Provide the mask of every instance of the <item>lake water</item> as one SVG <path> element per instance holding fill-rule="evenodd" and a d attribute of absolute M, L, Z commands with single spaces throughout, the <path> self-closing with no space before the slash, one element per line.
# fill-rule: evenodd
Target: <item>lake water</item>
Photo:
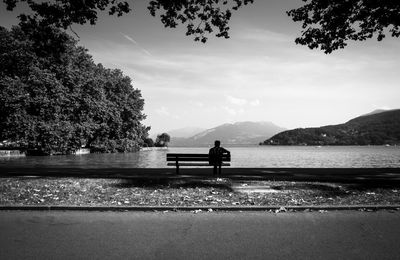
<path fill-rule="evenodd" d="M 231 167 L 272 167 L 327 168 L 333 167 L 340 168 L 360 168 L 400 167 L 400 146 L 325 146 L 321 147 L 305 146 L 255 146 L 251 147 L 225 147 L 231 151 Z M 0 158 L 0 167 L 59 167 L 94 168 L 166 168 L 166 153 L 208 153 L 208 148 L 184 148 L 172 147 L 164 150 L 146 150 L 135 153 L 119 154 L 94 154 L 80 155 L 58 156 L 25 157 L 13 158 Z"/>

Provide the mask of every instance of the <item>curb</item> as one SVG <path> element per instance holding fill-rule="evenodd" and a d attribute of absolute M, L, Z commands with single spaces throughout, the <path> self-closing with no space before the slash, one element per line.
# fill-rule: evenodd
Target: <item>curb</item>
<path fill-rule="evenodd" d="M 318 211 L 322 210 L 327 211 L 354 210 L 372 211 L 383 210 L 400 210 L 400 205 L 354 205 L 332 206 L 219 206 L 190 206 L 186 207 L 178 206 L 79 206 L 41 205 L 20 205 L 16 206 L 12 205 L 0 205 L 0 210 L 43 211 L 140 211 L 144 212 L 153 211 L 227 211 L 276 211 L 280 212 L 291 211 Z"/>

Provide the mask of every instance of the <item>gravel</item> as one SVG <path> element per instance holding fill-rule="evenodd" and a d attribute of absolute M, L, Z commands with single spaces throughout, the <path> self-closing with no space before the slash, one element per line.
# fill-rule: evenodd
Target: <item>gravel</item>
<path fill-rule="evenodd" d="M 307 182 L 269 181 L 235 182 L 229 179 L 218 179 L 214 178 L 196 179 L 107 179 L 82 178 L 37 178 L 21 177 L 17 178 L 0 178 L 0 205 L 64 205 L 87 206 L 270 206 L 347 205 L 400 205 L 400 188 L 393 186 L 378 187 L 371 185 L 364 185 L 329 183 Z"/>

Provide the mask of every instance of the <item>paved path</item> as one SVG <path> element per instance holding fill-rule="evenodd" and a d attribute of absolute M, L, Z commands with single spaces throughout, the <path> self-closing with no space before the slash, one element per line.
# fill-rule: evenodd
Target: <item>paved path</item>
<path fill-rule="evenodd" d="M 332 182 L 355 183 L 378 185 L 400 185 L 400 168 L 239 168 L 227 167 L 223 169 L 223 177 L 227 177 L 231 179 L 293 181 L 321 181 Z M 0 177 L 27 176 L 77 177 L 106 178 L 124 178 L 149 179 L 197 178 L 212 177 L 212 169 L 208 167 L 198 168 L 184 168 L 180 169 L 181 175 L 175 175 L 175 168 L 76 168 L 68 168 L 67 166 L 53 167 L 46 167 L 40 166 L 28 168 L 13 166 L 0 165 Z"/>
<path fill-rule="evenodd" d="M 399 259 L 400 251 L 400 212 L 391 213 L 387 211 L 369 212 L 347 211 L 320 213 L 268 213 L 264 212 L 232 213 L 172 213 L 114 212 L 76 212 L 0 211 L 0 259 Z"/>

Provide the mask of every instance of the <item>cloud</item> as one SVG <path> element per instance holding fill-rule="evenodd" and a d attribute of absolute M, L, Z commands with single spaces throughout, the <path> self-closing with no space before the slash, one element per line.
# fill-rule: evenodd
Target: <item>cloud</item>
<path fill-rule="evenodd" d="M 238 98 L 228 95 L 227 98 L 228 102 L 234 105 L 242 106 L 247 104 L 249 102 L 246 99 Z"/>
<path fill-rule="evenodd" d="M 250 101 L 250 105 L 253 106 L 259 106 L 260 105 L 260 101 L 258 99 L 254 99 L 256 100 Z"/>
<path fill-rule="evenodd" d="M 171 114 L 166 107 L 162 106 L 161 108 L 155 110 L 157 114 L 165 116 L 171 116 Z"/>
<path fill-rule="evenodd" d="M 233 105 L 240 106 L 250 105 L 251 106 L 259 106 L 260 104 L 260 103 L 259 99 L 249 100 L 243 98 L 239 98 L 228 95 L 229 96 L 226 96 L 228 102 Z"/>
<path fill-rule="evenodd" d="M 123 34 L 122 34 L 125 38 L 137 45 L 139 44 L 134 40 L 134 39 L 127 35 Z"/>
<path fill-rule="evenodd" d="M 374 109 L 390 110 L 393 109 L 391 107 L 387 106 L 381 106 L 373 104 Z"/>
<path fill-rule="evenodd" d="M 271 42 L 274 43 L 293 42 L 293 37 L 281 33 L 263 29 L 248 28 L 244 30 L 238 35 L 238 38 L 243 40 L 250 41 L 256 41 L 270 44 Z"/>
<path fill-rule="evenodd" d="M 155 109 L 155 112 L 159 115 L 165 117 L 167 117 L 175 119 L 180 119 L 180 116 L 170 112 L 168 108 L 164 106 L 161 107 L 157 109 Z"/>
<path fill-rule="evenodd" d="M 150 56 L 152 56 L 152 55 L 149 51 L 144 48 L 136 41 L 131 37 L 129 35 L 123 34 L 121 31 L 122 36 L 129 41 L 136 45 L 141 51 Z"/>
<path fill-rule="evenodd" d="M 174 45 L 146 42 L 142 43 L 152 49 L 153 57 L 139 49 L 137 40 L 146 38 L 137 38 L 130 33 L 119 35 L 120 41 L 94 41 L 88 46 L 96 61 L 112 67 L 120 68 L 133 79 L 133 86 L 140 89 L 146 101 L 145 112 L 148 116 L 148 124 L 161 128 L 168 124 L 203 125 L 211 126 L 229 118 L 233 120 L 244 119 L 273 121 L 287 127 L 292 127 L 329 124 L 346 120 L 339 117 L 352 109 L 354 114 L 363 114 L 362 108 L 370 109 L 372 104 L 376 104 L 375 108 L 396 107 L 399 91 L 397 83 L 399 76 L 395 69 L 399 55 L 396 51 L 387 52 L 393 56 L 371 54 L 376 52 L 339 51 L 330 55 L 293 44 L 293 35 L 290 43 L 284 43 L 285 35 L 276 35 L 254 31 L 245 36 L 248 40 L 232 38 L 224 43 L 223 47 L 217 47 L 211 42 L 205 46 L 201 45 L 191 49 L 179 44 Z M 337 118 L 325 117 L 334 106 L 340 109 L 333 112 L 338 114 Z M 172 120 L 177 111 L 181 120 Z M 382 47 L 381 52 L 386 53 L 386 49 Z"/>
<path fill-rule="evenodd" d="M 244 113 L 244 109 L 235 109 L 230 107 L 224 106 L 222 108 L 231 115 L 234 116 L 236 116 Z"/>
<path fill-rule="evenodd" d="M 191 102 L 194 106 L 199 107 L 201 108 L 205 106 L 206 105 L 202 102 L 198 101 L 191 101 Z"/>

